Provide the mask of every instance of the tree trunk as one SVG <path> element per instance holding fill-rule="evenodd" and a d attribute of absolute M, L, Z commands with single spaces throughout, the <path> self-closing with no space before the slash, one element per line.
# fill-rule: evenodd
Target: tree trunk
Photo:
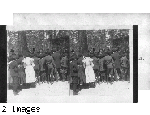
<path fill-rule="evenodd" d="M 52 49 L 52 40 L 54 37 L 54 32 L 53 34 L 54 30 L 49 30 L 48 32 L 47 30 L 47 35 L 49 35 L 48 41 L 49 43 L 48 42 L 48 47 L 51 51 Z"/>
<path fill-rule="evenodd" d="M 19 52 L 23 55 L 25 56 L 26 54 L 30 53 L 28 48 L 27 45 L 26 35 L 26 31 L 18 31 L 18 37 L 20 46 L 19 44 L 20 49 L 19 47 L 20 51 Z"/>
<path fill-rule="evenodd" d="M 88 50 L 87 38 L 86 31 L 87 30 L 79 30 L 78 33 L 79 41 L 80 45 L 79 50 L 82 54 L 87 54 Z"/>

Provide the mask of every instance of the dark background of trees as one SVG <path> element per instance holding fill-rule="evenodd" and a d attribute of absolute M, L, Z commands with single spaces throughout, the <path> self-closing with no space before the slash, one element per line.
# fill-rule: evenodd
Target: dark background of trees
<path fill-rule="evenodd" d="M 16 31 L 7 31 L 7 37 L 9 37 L 10 38 L 7 45 L 8 45 L 8 51 L 9 53 L 10 49 L 14 49 L 16 54 L 21 53 L 23 54 L 32 52 L 32 49 L 35 48 L 35 52 L 39 52 L 39 50 L 41 50 L 45 52 L 48 48 L 50 50 L 54 48 L 54 47 L 60 49 L 70 48 L 70 50 L 74 49 L 74 51 L 78 53 L 79 52 L 85 53 L 89 50 L 93 50 L 91 49 L 94 48 L 96 49 L 94 50 L 98 52 L 101 49 L 106 49 L 109 45 L 111 49 L 112 48 L 120 47 L 121 50 L 125 50 L 128 49 L 129 51 L 129 30 L 121 29 L 120 30 L 114 29 L 111 29 L 107 30 L 36 30 Z"/>

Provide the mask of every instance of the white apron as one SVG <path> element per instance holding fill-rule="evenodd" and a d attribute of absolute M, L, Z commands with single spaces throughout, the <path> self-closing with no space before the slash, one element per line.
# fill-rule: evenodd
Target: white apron
<path fill-rule="evenodd" d="M 95 74 L 93 68 L 94 65 L 92 61 L 94 60 L 89 57 L 85 57 L 85 60 L 84 58 L 83 62 L 85 65 L 85 71 L 86 79 L 86 83 L 95 82 Z"/>
<path fill-rule="evenodd" d="M 24 59 L 23 62 L 25 63 L 25 67 L 26 79 L 26 83 L 31 83 L 36 81 L 35 73 L 34 68 L 35 64 L 34 66 L 34 59 L 28 57 Z"/>

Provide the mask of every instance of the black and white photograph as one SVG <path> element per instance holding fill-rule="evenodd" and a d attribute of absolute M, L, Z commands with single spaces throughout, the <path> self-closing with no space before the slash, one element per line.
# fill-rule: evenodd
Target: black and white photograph
<path fill-rule="evenodd" d="M 18 30 L 20 31 L 12 30 L 7 30 L 7 42 L 8 67 L 8 74 L 7 79 L 8 85 L 7 98 L 8 102 L 51 102 L 53 96 L 66 96 L 65 99 L 68 97 L 67 103 L 74 100 L 74 98 L 78 99 L 80 98 L 87 103 L 90 97 L 90 102 L 109 102 L 109 100 L 100 98 L 110 97 L 115 98 L 113 102 L 132 102 L 133 88 L 132 76 L 130 70 L 130 50 L 131 50 L 129 42 L 131 41 L 130 30 L 133 28 L 125 29 L 119 28 L 111 29 L 110 30 L 108 26 L 106 29 L 97 29 L 89 30 L 91 29 L 83 30 Z M 124 100 L 123 101 L 121 97 L 119 101 L 118 96 L 122 96 Z M 41 100 L 46 99 L 43 101 Z"/>
<path fill-rule="evenodd" d="M 129 29 L 101 29 L 97 30 L 75 30 L 73 39 L 70 39 L 70 95 L 73 96 L 103 96 L 124 95 L 129 94 L 132 82 L 130 82 L 130 57 L 129 36 Z"/>
<path fill-rule="evenodd" d="M 41 98 L 52 96 L 64 96 L 69 95 L 69 85 L 68 81 L 69 77 L 69 43 L 69 36 L 65 35 L 62 30 L 33 30 L 13 31 L 9 31 L 8 29 L 7 33 L 8 47 L 7 51 L 8 51 L 8 90 L 7 95 L 8 93 L 8 102 L 38 102 L 38 98 L 43 99 Z"/>

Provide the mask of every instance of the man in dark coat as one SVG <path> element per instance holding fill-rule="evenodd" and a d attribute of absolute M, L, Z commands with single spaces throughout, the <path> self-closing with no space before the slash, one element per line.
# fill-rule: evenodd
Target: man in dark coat
<path fill-rule="evenodd" d="M 18 95 L 19 90 L 20 86 L 19 88 L 20 85 L 19 84 L 18 71 L 18 67 L 17 60 L 16 62 L 15 60 L 11 62 L 9 66 L 10 72 L 11 77 L 12 75 L 13 81 L 13 91 L 14 95 Z"/>
<path fill-rule="evenodd" d="M 19 58 L 17 59 L 18 69 L 19 81 L 21 85 L 25 83 L 26 83 L 26 77 L 25 70 L 22 60 L 23 60 L 23 56 L 20 54 L 19 53 Z"/>
<path fill-rule="evenodd" d="M 73 51 L 75 50 L 72 50 L 70 56 L 71 61 L 73 59 L 75 58 L 73 57 L 77 57 L 77 54 Z"/>
<path fill-rule="evenodd" d="M 117 49 L 114 49 L 114 53 L 111 55 L 114 61 L 114 71 L 115 75 L 114 73 L 116 82 L 118 80 L 117 77 L 117 73 L 118 75 L 121 79 L 121 73 L 120 68 L 121 70 L 120 61 L 120 56 Z"/>
<path fill-rule="evenodd" d="M 79 87 L 82 88 L 83 88 L 86 82 L 85 69 L 84 70 L 82 59 L 83 61 L 83 55 L 81 53 L 78 55 L 79 57 L 77 62 L 78 66 L 78 76 L 80 80 L 80 85 L 83 85 Z"/>
<path fill-rule="evenodd" d="M 93 67 L 96 79 L 96 82 L 98 82 L 99 78 L 99 61 L 98 56 L 94 53 L 92 56 L 94 67 Z"/>
<path fill-rule="evenodd" d="M 45 57 L 45 55 L 43 51 L 41 49 L 38 55 L 38 56 L 40 59 L 44 57 Z"/>
<path fill-rule="evenodd" d="M 39 62 L 40 58 L 38 58 L 34 53 L 34 56 L 33 56 L 35 67 L 34 65 L 35 75 L 37 79 L 38 84 L 40 81 L 39 75 L 40 73 L 40 67 Z"/>
<path fill-rule="evenodd" d="M 14 51 L 15 50 L 11 49 L 9 58 L 7 59 L 10 61 L 16 60 L 17 56 Z"/>
<path fill-rule="evenodd" d="M 122 80 L 129 80 L 129 74 L 128 76 L 129 67 L 130 63 L 129 65 L 129 60 L 127 58 L 127 54 L 125 53 L 121 59 L 121 63 L 122 75 Z"/>
<path fill-rule="evenodd" d="M 109 51 L 105 54 L 107 54 L 104 58 L 105 64 L 106 62 L 107 68 L 106 73 L 107 81 L 108 83 L 108 78 L 110 78 L 110 82 L 112 85 L 113 81 L 113 73 L 114 63 L 113 59 L 111 55 L 111 52 Z"/>
<path fill-rule="evenodd" d="M 78 93 L 77 89 L 78 87 L 79 82 L 78 73 L 78 68 L 77 61 L 77 57 L 73 57 L 75 58 L 71 60 L 70 65 L 70 76 L 72 79 L 73 95 L 77 95 Z"/>
<path fill-rule="evenodd" d="M 44 57 L 40 59 L 39 62 L 39 66 L 40 70 L 39 68 L 40 72 L 39 74 L 40 76 L 40 80 L 39 78 L 40 82 L 44 82 L 46 77 L 46 75 L 45 70 L 46 66 L 44 62 L 45 62 L 45 57 Z"/>
<path fill-rule="evenodd" d="M 99 57 L 99 67 L 100 77 L 102 78 L 100 78 L 102 82 L 106 82 L 107 81 L 106 78 L 106 68 L 104 64 L 105 64 L 104 59 L 105 55 L 103 54 L 102 53 Z"/>
<path fill-rule="evenodd" d="M 65 53 L 64 57 L 62 57 L 61 62 L 61 72 L 63 80 L 64 81 L 65 81 L 67 76 L 68 62 L 67 54 Z"/>
<path fill-rule="evenodd" d="M 53 76 L 54 70 L 56 67 L 55 63 L 52 56 L 51 57 L 51 52 L 47 53 L 47 56 L 45 57 L 46 71 L 46 77 L 49 84 L 49 82 L 50 80 L 52 84 L 54 80 L 54 74 Z"/>
<path fill-rule="evenodd" d="M 54 60 L 56 67 L 58 73 L 60 77 L 60 80 L 62 80 L 62 77 L 60 73 L 60 69 L 61 63 L 60 65 L 61 58 L 60 53 L 61 52 L 57 51 L 53 53 L 52 56 Z"/>

